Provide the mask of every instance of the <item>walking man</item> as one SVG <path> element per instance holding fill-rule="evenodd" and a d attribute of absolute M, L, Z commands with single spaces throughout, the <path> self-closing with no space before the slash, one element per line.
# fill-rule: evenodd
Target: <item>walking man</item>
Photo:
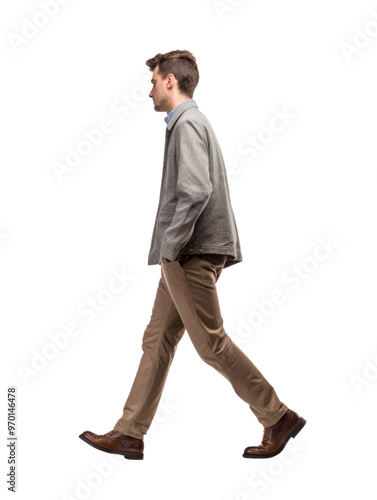
<path fill-rule="evenodd" d="M 160 196 L 148 259 L 148 265 L 161 264 L 161 273 L 150 321 L 144 332 L 140 364 L 121 416 L 112 430 L 101 436 L 87 430 L 78 437 L 90 445 L 105 452 L 121 454 L 128 459 L 144 459 L 144 438 L 156 412 L 173 358 L 179 342 L 186 330 L 201 359 L 227 378 L 238 396 L 244 400 L 264 428 L 261 445 L 247 447 L 242 456 L 246 458 L 269 458 L 281 452 L 290 438 L 294 438 L 307 422 L 280 401 L 274 389 L 251 361 L 228 336 L 224 328 L 217 294 L 216 285 L 222 270 L 243 260 L 235 217 L 232 209 L 224 160 L 213 129 L 192 98 L 200 78 L 195 56 L 188 51 L 175 50 L 164 54 L 159 53 L 145 62 L 152 72 L 152 89 L 149 95 L 153 100 L 155 111 L 167 113 L 164 159 Z"/>

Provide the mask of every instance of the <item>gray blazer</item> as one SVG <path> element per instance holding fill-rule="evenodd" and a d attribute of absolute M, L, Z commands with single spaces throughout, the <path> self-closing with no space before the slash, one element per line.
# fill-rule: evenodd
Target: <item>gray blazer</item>
<path fill-rule="evenodd" d="M 159 203 L 156 216 L 148 259 L 148 265 L 161 264 L 161 256 L 173 261 L 180 255 L 210 253 L 229 255 L 224 268 L 242 261 L 239 238 L 235 218 L 232 208 L 225 165 L 218 141 L 208 120 L 198 109 L 197 105 L 193 99 L 187 99 L 179 104 L 167 125 L 166 132 L 163 168 Z"/>

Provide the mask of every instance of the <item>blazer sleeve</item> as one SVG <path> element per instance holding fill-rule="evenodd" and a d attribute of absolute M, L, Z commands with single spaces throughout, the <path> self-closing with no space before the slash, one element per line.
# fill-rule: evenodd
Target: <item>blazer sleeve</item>
<path fill-rule="evenodd" d="M 193 121 L 186 120 L 178 124 L 176 146 L 177 172 L 177 184 L 176 188 L 177 202 L 175 213 L 171 223 L 163 235 L 161 246 L 161 255 L 171 260 L 176 260 L 180 249 L 185 246 L 193 234 L 195 223 L 209 201 L 213 188 L 210 180 L 209 167 L 209 153 L 207 143 L 199 124 Z"/>

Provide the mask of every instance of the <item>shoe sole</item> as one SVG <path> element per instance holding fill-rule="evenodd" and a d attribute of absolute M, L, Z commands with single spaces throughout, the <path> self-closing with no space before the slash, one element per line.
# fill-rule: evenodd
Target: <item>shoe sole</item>
<path fill-rule="evenodd" d="M 258 458 L 256 459 L 265 458 L 269 458 L 273 457 L 277 455 L 283 450 L 290 438 L 295 438 L 305 425 L 306 424 L 306 420 L 305 419 L 301 417 L 298 423 L 287 437 L 286 439 L 276 451 L 272 453 L 266 454 L 251 454 L 243 453 L 242 457 L 247 458 Z"/>
<path fill-rule="evenodd" d="M 142 452 L 125 452 L 114 450 L 107 449 L 96 444 L 91 441 L 82 434 L 78 436 L 81 439 L 86 443 L 95 448 L 104 452 L 116 454 L 123 455 L 125 459 L 137 460 L 141 460 L 144 459 L 144 453 Z"/>

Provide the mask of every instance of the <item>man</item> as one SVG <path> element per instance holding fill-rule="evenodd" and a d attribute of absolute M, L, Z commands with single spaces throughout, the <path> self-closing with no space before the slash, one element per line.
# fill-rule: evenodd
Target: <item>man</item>
<path fill-rule="evenodd" d="M 188 51 L 177 50 L 164 54 L 160 53 L 145 62 L 153 73 L 151 81 L 153 86 L 149 96 L 153 99 L 155 111 L 167 113 L 164 160 L 160 196 L 147 265 L 161 264 L 161 274 L 150 321 L 144 333 L 142 344 L 143 355 L 121 417 L 110 432 L 100 436 L 88 431 L 78 436 L 87 443 L 102 451 L 124 455 L 128 459 L 143 459 L 144 437 L 156 412 L 167 376 L 178 344 L 186 329 L 200 357 L 229 380 L 238 396 L 245 401 L 264 428 L 262 443 L 258 446 L 247 447 L 242 456 L 246 458 L 268 458 L 280 453 L 290 438 L 296 436 L 306 421 L 280 401 L 274 389 L 250 360 L 232 341 L 224 329 L 217 294 L 216 283 L 223 269 L 242 261 L 238 232 L 230 198 L 225 166 L 221 151 L 212 127 L 193 99 L 193 94 L 200 78 L 195 57 Z"/>

